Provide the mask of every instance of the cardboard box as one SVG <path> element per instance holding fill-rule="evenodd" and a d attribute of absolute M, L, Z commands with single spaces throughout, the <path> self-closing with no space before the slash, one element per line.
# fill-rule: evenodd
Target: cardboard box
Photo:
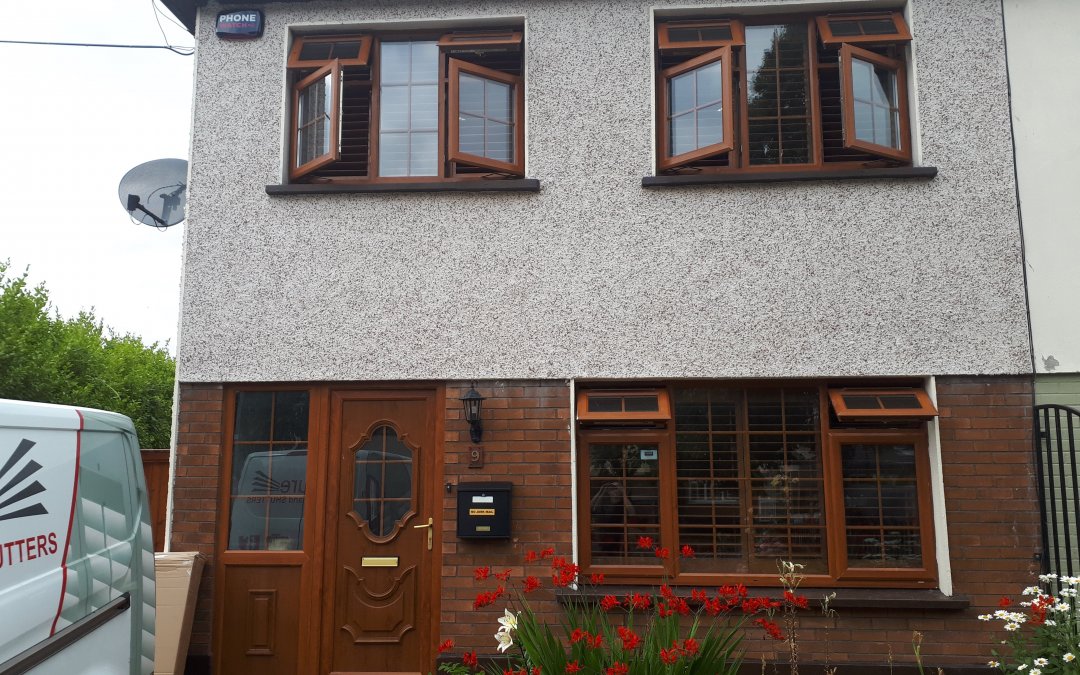
<path fill-rule="evenodd" d="M 169 553 L 155 553 L 156 587 L 157 591 L 155 635 L 155 675 L 183 675 L 191 633 L 192 622 L 205 556 L 195 552 L 173 552 Z"/>

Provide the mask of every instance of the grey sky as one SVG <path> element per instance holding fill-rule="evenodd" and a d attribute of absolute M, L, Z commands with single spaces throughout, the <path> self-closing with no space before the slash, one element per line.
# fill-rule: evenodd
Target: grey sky
<path fill-rule="evenodd" d="M 66 318 L 91 307 L 115 331 L 140 335 L 146 342 L 169 340 L 171 352 L 175 346 L 183 224 L 163 231 L 132 223 L 118 200 L 117 185 L 129 168 L 154 158 L 175 157 L 187 159 L 193 58 L 162 50 L 89 48 L 0 44 L 0 86 L 5 104 L 0 107 L 0 258 L 10 260 L 15 274 L 29 266 L 31 282 L 45 282 L 56 309 Z M 62 0 L 52 4 L 0 2 L 0 39 L 135 44 L 164 44 L 150 0 Z M 161 22 L 172 45 L 192 46 L 192 37 L 162 17 Z"/>

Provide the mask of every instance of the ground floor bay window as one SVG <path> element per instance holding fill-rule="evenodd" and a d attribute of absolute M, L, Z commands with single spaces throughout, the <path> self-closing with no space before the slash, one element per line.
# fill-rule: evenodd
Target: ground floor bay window
<path fill-rule="evenodd" d="M 778 559 L 804 564 L 809 584 L 861 586 L 934 587 L 936 576 L 926 420 L 937 414 L 922 389 L 906 387 L 879 389 L 829 387 L 825 384 L 754 386 L 683 384 L 649 390 L 582 389 L 578 398 L 578 479 L 580 551 L 584 569 L 632 584 L 664 578 L 689 585 L 721 582 L 768 583 L 775 580 Z M 693 551 L 692 557 L 678 555 L 685 545 Z"/>

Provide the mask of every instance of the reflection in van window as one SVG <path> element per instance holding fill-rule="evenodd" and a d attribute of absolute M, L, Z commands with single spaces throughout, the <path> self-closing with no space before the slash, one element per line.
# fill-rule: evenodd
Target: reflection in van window
<path fill-rule="evenodd" d="M 232 461 L 229 548 L 247 550 L 298 550 L 302 548 L 306 484 L 309 396 L 307 391 L 271 392 L 237 392 Z"/>
<path fill-rule="evenodd" d="M 355 456 L 353 510 L 364 520 L 375 537 L 388 537 L 403 517 L 412 510 L 412 488 L 413 452 L 400 439 L 395 429 L 386 424 L 376 428 L 369 440 L 360 447 Z"/>

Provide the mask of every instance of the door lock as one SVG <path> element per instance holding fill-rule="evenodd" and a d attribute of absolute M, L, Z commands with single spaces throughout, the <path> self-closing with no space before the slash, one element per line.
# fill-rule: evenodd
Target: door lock
<path fill-rule="evenodd" d="M 412 526 L 416 529 L 427 529 L 427 549 L 432 551 L 433 543 L 433 518 L 429 517 L 426 524 Z"/>

